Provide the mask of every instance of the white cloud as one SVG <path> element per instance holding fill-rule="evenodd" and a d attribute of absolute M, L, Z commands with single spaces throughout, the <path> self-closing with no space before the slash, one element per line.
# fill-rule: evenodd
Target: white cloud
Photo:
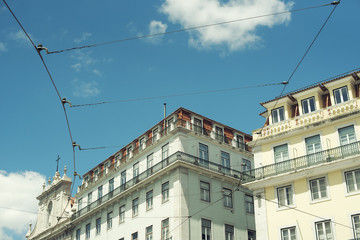
<path fill-rule="evenodd" d="M 168 20 L 175 24 L 179 24 L 185 28 L 235 20 L 277 12 L 289 10 L 294 3 L 285 3 L 280 0 L 255 0 L 251 1 L 239 0 L 230 0 L 225 2 L 218 0 L 166 0 L 161 6 L 160 11 L 168 16 Z M 271 16 L 253 19 L 239 22 L 220 25 L 189 31 L 190 36 L 189 43 L 191 46 L 199 49 L 210 49 L 214 47 L 225 46 L 229 52 L 243 49 L 252 46 L 260 42 L 261 38 L 256 32 L 257 28 L 262 26 L 271 27 L 278 24 L 283 24 L 290 21 L 290 13 Z"/>
<path fill-rule="evenodd" d="M 73 88 L 73 95 L 79 97 L 85 97 L 83 98 L 97 96 L 100 92 L 101 91 L 97 88 L 98 84 L 96 81 L 87 82 L 76 79 L 75 78 L 72 82 Z"/>
<path fill-rule="evenodd" d="M 75 38 L 74 41 L 76 43 L 80 43 L 86 41 L 90 36 L 91 38 L 92 34 L 93 33 L 83 32 L 80 38 Z"/>
<path fill-rule="evenodd" d="M 3 42 L 0 42 L 0 52 L 4 52 L 8 50 Z"/>
<path fill-rule="evenodd" d="M 35 198 L 42 192 L 42 185 L 45 181 L 45 176 L 35 172 L 30 171 L 10 173 L 0 170 L 0 186 L 1 192 L 0 205 L 1 209 L 0 220 L 0 239 L 13 239 L 12 235 L 22 236 L 23 239 L 28 229 L 29 221 L 34 225 L 36 220 L 38 209 L 38 202 Z M 19 210 L 26 210 L 24 211 L 17 211 Z"/>
<path fill-rule="evenodd" d="M 161 33 L 165 32 L 167 29 L 167 24 L 164 24 L 160 21 L 156 21 L 154 20 L 150 22 L 149 27 L 149 33 L 150 35 L 154 34 Z M 162 38 L 162 36 L 154 36 L 156 37 L 151 37 L 146 39 L 151 42 L 156 44 L 161 42 Z"/>
<path fill-rule="evenodd" d="M 84 51 L 80 50 L 76 52 L 74 53 L 76 54 L 72 55 L 73 60 L 74 58 L 75 60 L 77 62 L 70 66 L 73 68 L 78 72 L 85 68 L 86 69 L 90 66 L 98 62 L 98 60 L 91 57 L 91 51 Z"/>
<path fill-rule="evenodd" d="M 92 73 L 100 77 L 102 77 L 103 76 L 101 72 L 99 70 L 95 69 L 94 70 L 93 68 Z"/>
<path fill-rule="evenodd" d="M 16 31 L 18 32 L 13 32 L 9 33 L 8 37 L 12 40 L 16 41 L 19 44 L 24 44 L 22 45 L 29 44 L 31 45 L 31 43 L 24 32 L 21 30 Z M 31 41 L 35 41 L 34 37 L 29 33 L 28 32 L 29 37 L 33 40 Z"/>

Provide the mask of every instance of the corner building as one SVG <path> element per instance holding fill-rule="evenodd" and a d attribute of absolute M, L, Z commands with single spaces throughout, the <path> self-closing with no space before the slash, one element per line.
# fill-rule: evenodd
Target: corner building
<path fill-rule="evenodd" d="M 253 147 L 255 168 L 247 172 L 243 185 L 254 191 L 257 234 L 258 239 L 267 240 L 279 239 L 284 240 L 306 239 L 327 240 L 360 239 L 360 126 L 359 71 L 351 74 L 299 90 L 261 104 L 267 110 L 260 114 L 266 118 L 265 127 L 253 131 L 253 140 L 249 145 Z"/>
<path fill-rule="evenodd" d="M 233 240 L 238 239 L 255 239 L 255 230 L 254 207 L 252 193 L 239 185 L 243 171 L 251 170 L 253 163 L 253 156 L 247 145 L 251 140 L 251 136 L 183 108 L 179 108 L 153 127 L 83 175 L 83 181 L 77 192 L 69 222 L 63 220 L 71 229 L 71 234 L 50 235 L 47 239 L 72 239 L 76 240 L 99 239 L 133 240 L 142 239 L 181 240 L 202 239 L 206 240 L 219 239 Z M 28 239 L 42 239 L 35 236 Z"/>

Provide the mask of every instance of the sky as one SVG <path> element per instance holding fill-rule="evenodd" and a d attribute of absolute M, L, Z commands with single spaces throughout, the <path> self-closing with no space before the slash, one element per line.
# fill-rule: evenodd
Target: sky
<path fill-rule="evenodd" d="M 163 117 L 163 103 L 167 103 L 167 114 L 182 107 L 247 133 L 262 126 L 265 120 L 258 114 L 264 110 L 260 103 L 274 98 L 281 93 L 283 85 L 265 86 L 260 85 L 278 83 L 288 80 L 334 6 L 327 6 L 312 9 L 219 25 L 188 31 L 120 42 L 84 49 L 51 54 L 41 53 L 61 96 L 74 104 L 126 100 L 122 102 L 83 107 L 71 107 L 65 104 L 73 140 L 83 148 L 110 146 L 122 147 L 88 151 L 76 151 L 76 171 L 82 175 L 159 122 Z M 0 95 L 2 100 L 0 106 L 1 117 L 0 132 L 0 187 L 2 191 L 0 201 L 0 239 L 9 240 L 25 239 L 29 221 L 35 224 L 38 207 L 36 197 L 41 191 L 43 182 L 55 173 L 57 155 L 61 158 L 59 165 L 60 171 L 66 164 L 70 177 L 74 170 L 71 142 L 62 105 L 38 55 L 2 1 L 0 1 Z M 332 2 L 323 0 L 285 0 L 206 0 L 104 1 L 84 0 L 42 1 L 38 0 L 20 1 L 7 0 L 8 4 L 36 45 L 40 44 L 53 51 L 205 25 L 326 4 Z M 359 0 L 342 0 L 287 86 L 285 93 L 338 75 L 360 67 L 358 53 L 360 52 L 358 11 L 360 4 Z M 128 100 L 225 89 L 234 90 L 173 97 L 165 97 L 134 101 Z M 81 182 L 77 178 L 76 186 Z"/>

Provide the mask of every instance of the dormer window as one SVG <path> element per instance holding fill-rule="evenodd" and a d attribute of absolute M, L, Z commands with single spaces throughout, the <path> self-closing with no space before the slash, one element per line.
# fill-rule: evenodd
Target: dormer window
<path fill-rule="evenodd" d="M 335 104 L 339 104 L 345 102 L 349 100 L 349 98 L 347 86 L 346 86 L 336 89 L 333 91 L 334 95 Z"/>
<path fill-rule="evenodd" d="M 315 111 L 315 99 L 314 97 L 310 97 L 310 98 L 305 99 L 301 101 L 302 105 L 302 110 L 303 114 L 305 114 Z"/>
<path fill-rule="evenodd" d="M 139 147 L 140 149 L 144 149 L 145 147 L 145 137 L 141 137 L 143 138 L 140 138 L 139 143 Z"/>
<path fill-rule="evenodd" d="M 273 109 L 272 112 L 272 123 L 276 123 L 284 120 L 285 119 L 284 114 L 284 107 L 279 107 L 281 108 Z"/>

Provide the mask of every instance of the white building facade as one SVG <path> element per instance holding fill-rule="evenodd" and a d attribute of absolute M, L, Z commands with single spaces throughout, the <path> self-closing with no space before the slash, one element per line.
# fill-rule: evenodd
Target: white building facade
<path fill-rule="evenodd" d="M 148 131 L 83 175 L 84 180 L 75 197 L 74 212 L 64 225 L 71 229 L 71 236 L 59 235 L 48 239 L 73 239 L 77 240 L 94 239 L 117 239 L 121 240 L 130 239 L 164 239 L 178 240 L 183 239 L 202 239 L 206 240 L 217 239 L 233 240 L 238 239 L 255 239 L 255 230 L 254 207 L 252 193 L 241 187 L 242 172 L 251 169 L 253 165 L 252 155 L 248 148 L 246 143 L 251 141 L 251 136 L 242 132 L 219 123 L 183 108 L 179 108 Z M 29 239 L 43 239 L 36 236 L 30 235 Z"/>

